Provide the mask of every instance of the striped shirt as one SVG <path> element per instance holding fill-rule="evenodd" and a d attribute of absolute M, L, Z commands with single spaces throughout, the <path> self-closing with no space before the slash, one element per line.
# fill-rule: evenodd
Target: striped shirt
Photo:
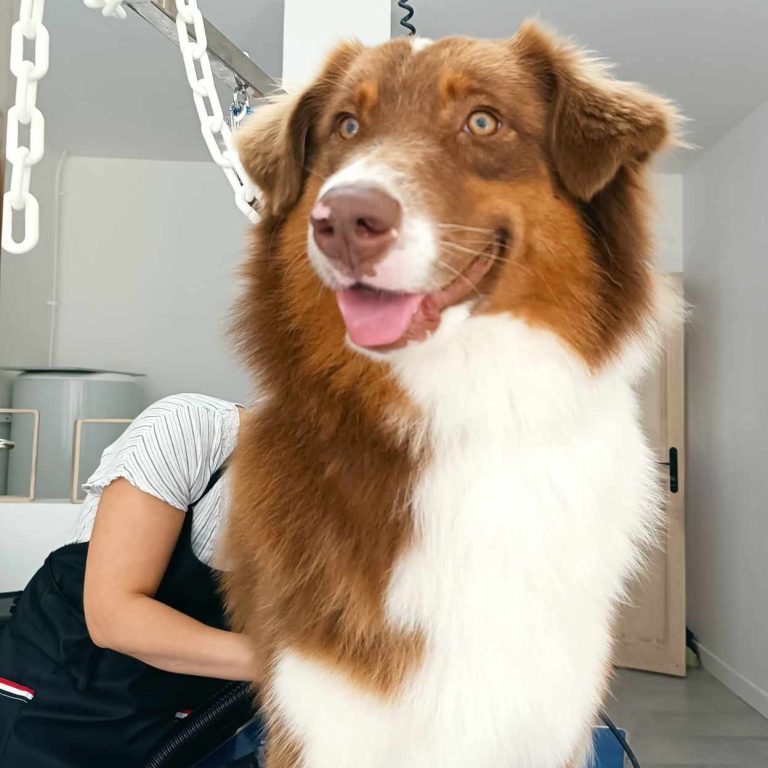
<path fill-rule="evenodd" d="M 202 496 L 211 476 L 229 457 L 236 444 L 240 421 L 238 404 L 198 394 L 180 394 L 161 399 L 142 412 L 128 427 L 118 440 L 105 450 L 98 468 L 82 487 L 87 492 L 71 541 L 82 542 L 90 539 L 102 491 L 116 478 L 125 478 L 136 488 L 161 500 L 173 507 L 185 511 Z M 228 497 L 228 484 L 226 474 L 192 510 L 192 548 L 199 560 L 208 565 L 215 566 L 215 551 Z"/>

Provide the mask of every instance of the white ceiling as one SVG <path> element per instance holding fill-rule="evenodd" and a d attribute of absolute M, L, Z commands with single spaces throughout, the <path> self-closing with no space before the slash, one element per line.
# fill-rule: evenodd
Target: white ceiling
<path fill-rule="evenodd" d="M 521 19 L 536 16 L 616 62 L 619 77 L 640 81 L 674 99 L 690 119 L 689 140 L 705 149 L 768 97 L 768 0 L 578 0 L 413 0 L 419 33 L 433 38 L 456 33 L 490 37 L 513 33 Z M 58 148 L 85 155 L 201 160 L 206 158 L 177 49 L 133 13 L 123 22 L 101 18 L 99 13 L 86 9 L 80 0 L 54 0 L 46 4 L 46 22 L 52 38 L 51 71 L 41 86 L 39 101 L 48 118 L 48 141 Z M 271 75 L 280 75 L 282 48 L 282 0 L 200 0 L 205 14 Z M 696 156 L 692 151 L 675 156 L 665 167 L 678 170 Z M 393 7 L 394 33 L 399 35 L 398 9 Z"/>

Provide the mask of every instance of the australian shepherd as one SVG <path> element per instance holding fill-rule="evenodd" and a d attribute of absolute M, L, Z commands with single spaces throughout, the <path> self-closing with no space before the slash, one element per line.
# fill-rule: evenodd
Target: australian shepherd
<path fill-rule="evenodd" d="M 225 584 L 235 628 L 248 634 L 269 671 L 262 691 L 270 726 L 269 768 L 574 768 L 584 763 L 611 669 L 612 631 L 618 603 L 661 519 L 653 457 L 639 425 L 634 385 L 653 357 L 667 303 L 652 261 L 646 174 L 652 155 L 675 141 L 678 120 L 672 105 L 637 86 L 617 81 L 585 53 L 534 24 L 525 24 L 511 40 L 399 39 L 373 48 L 350 42 L 337 48 L 310 87 L 261 109 L 238 139 L 242 163 L 263 194 L 263 220 L 255 227 L 237 329 L 242 353 L 268 396 L 243 425 L 235 461 L 233 502 L 225 546 L 232 568 Z"/>

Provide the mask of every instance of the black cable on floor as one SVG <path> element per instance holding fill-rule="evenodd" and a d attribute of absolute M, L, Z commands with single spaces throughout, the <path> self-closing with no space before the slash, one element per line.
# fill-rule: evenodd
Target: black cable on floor
<path fill-rule="evenodd" d="M 640 768 L 639 762 L 623 735 L 611 720 L 604 710 L 599 712 L 600 718 L 610 730 L 621 746 L 624 752 L 628 758 L 633 768 Z"/>

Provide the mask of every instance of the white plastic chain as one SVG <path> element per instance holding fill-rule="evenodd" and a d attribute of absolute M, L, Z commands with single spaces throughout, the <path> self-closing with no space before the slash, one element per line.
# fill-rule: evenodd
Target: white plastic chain
<path fill-rule="evenodd" d="M 29 253 L 37 244 L 39 239 L 39 205 L 37 200 L 30 192 L 31 168 L 43 159 L 45 124 L 43 115 L 36 105 L 38 81 L 46 75 L 49 65 L 49 34 L 42 22 L 45 0 L 21 0 L 19 19 L 12 27 L 11 38 L 10 68 L 17 81 L 15 103 L 8 111 L 7 118 L 6 158 L 12 167 L 10 189 L 3 195 L 3 218 L 2 247 L 10 253 L 19 254 Z M 24 237 L 20 240 L 13 240 L 13 211 L 24 212 Z M 34 41 L 34 61 L 24 60 L 24 40 Z M 29 146 L 23 146 L 19 140 L 20 125 L 29 126 Z"/>
<path fill-rule="evenodd" d="M 194 102 L 200 120 L 201 132 L 212 158 L 222 169 L 234 192 L 236 205 L 253 224 L 259 220 L 258 212 L 250 205 L 257 197 L 256 191 L 249 181 L 233 145 L 231 130 L 224 117 L 214 82 L 210 60 L 207 53 L 207 40 L 203 16 L 198 7 L 197 0 L 176 0 L 177 17 L 176 22 L 179 44 L 188 81 L 193 93 Z M 189 27 L 194 29 L 195 43 L 189 36 Z M 198 77 L 196 63 L 200 66 L 201 77 Z"/>
<path fill-rule="evenodd" d="M 45 146 L 45 123 L 43 115 L 36 105 L 38 81 L 46 75 L 49 65 L 49 34 L 42 22 L 45 0 L 21 0 L 19 20 L 12 26 L 10 68 L 17 81 L 15 105 L 8 111 L 7 120 L 6 158 L 12 168 L 10 190 L 3 195 L 3 219 L 2 246 L 8 253 L 23 254 L 32 250 L 39 242 L 40 216 L 38 200 L 30 192 L 31 168 L 43 159 Z M 195 0 L 176 0 L 178 37 L 186 72 L 200 121 L 202 134 L 213 159 L 222 169 L 234 192 L 236 205 L 253 222 L 258 221 L 258 214 L 251 205 L 258 195 L 249 182 L 233 146 L 231 132 L 224 118 L 214 83 L 208 54 L 204 20 Z M 121 0 L 83 0 L 87 7 L 100 10 L 104 16 L 123 19 L 127 16 Z M 24 212 L 24 237 L 15 241 L 13 234 L 13 211 Z M 34 42 L 34 61 L 24 60 L 24 39 Z M 29 146 L 20 145 L 19 125 L 29 126 Z M 188 30 L 191 25 L 194 29 L 196 42 L 192 42 Z M 200 64 L 202 78 L 197 77 L 196 62 Z"/>
<path fill-rule="evenodd" d="M 124 20 L 127 16 L 126 10 L 122 6 L 123 0 L 83 0 L 86 7 L 93 9 L 100 9 L 104 17 L 112 17 Z"/>
<path fill-rule="evenodd" d="M 207 39 L 203 17 L 195 0 L 176 0 L 177 16 L 176 20 L 177 32 L 185 69 L 200 121 L 202 135 L 213 159 L 222 169 L 233 190 L 237 207 L 254 223 L 258 221 L 258 214 L 251 204 L 257 197 L 256 191 L 248 180 L 233 146 L 230 127 L 225 121 L 213 78 L 210 60 L 207 53 Z M 126 12 L 122 5 L 123 0 L 84 0 L 85 6 L 102 10 L 102 15 L 126 18 Z M 190 39 L 189 26 L 194 29 L 195 43 Z M 200 64 L 201 78 L 197 76 L 196 62 Z"/>

